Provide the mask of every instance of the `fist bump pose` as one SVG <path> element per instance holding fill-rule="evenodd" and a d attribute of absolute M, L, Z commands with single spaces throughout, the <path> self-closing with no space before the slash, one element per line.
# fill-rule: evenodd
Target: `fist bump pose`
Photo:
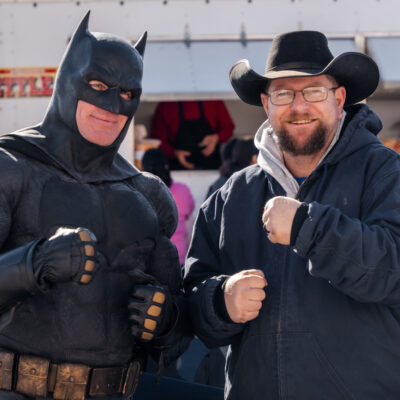
<path fill-rule="evenodd" d="M 118 154 L 118 150 L 140 101 L 145 35 L 134 46 L 122 39 L 108 33 L 91 33 L 88 29 L 88 13 L 75 32 L 60 65 L 51 102 L 44 119 L 39 125 L 1 136 L 0 144 L 0 398 L 17 400 L 51 398 L 63 400 L 104 399 L 127 399 L 133 396 L 149 353 L 161 364 L 167 363 L 179 355 L 189 343 L 190 335 L 183 321 L 180 266 L 176 249 L 169 239 L 175 229 L 177 221 L 176 207 L 167 187 L 157 178 L 150 174 L 141 173 Z"/>
<path fill-rule="evenodd" d="M 234 174 L 222 188 L 211 196 L 200 209 L 186 263 L 185 286 L 192 311 L 195 333 L 210 346 L 229 346 L 226 363 L 225 397 L 230 400 L 327 399 L 397 399 L 399 395 L 400 342 L 400 164 L 398 155 L 384 146 L 376 136 L 382 127 L 379 117 L 365 104 L 356 104 L 373 93 L 379 82 L 379 71 L 374 61 L 364 54 L 351 52 L 333 57 L 324 34 L 314 31 L 299 31 L 278 35 L 273 40 L 264 75 L 257 74 L 246 60 L 238 61 L 230 71 L 231 82 L 237 94 L 246 103 L 264 108 L 268 118 L 256 133 L 255 144 L 259 150 L 258 163 Z"/>

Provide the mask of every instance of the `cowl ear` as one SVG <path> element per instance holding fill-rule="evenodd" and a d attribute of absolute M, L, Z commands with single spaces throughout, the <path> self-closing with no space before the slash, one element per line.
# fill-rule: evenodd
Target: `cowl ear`
<path fill-rule="evenodd" d="M 145 49 L 147 37 L 147 31 L 145 31 L 133 47 L 139 52 L 139 54 L 143 57 Z"/>
<path fill-rule="evenodd" d="M 79 41 L 81 39 L 87 35 L 88 31 L 88 23 L 90 14 L 90 10 L 89 10 L 82 20 L 77 28 L 74 33 L 72 37 L 71 42 Z"/>

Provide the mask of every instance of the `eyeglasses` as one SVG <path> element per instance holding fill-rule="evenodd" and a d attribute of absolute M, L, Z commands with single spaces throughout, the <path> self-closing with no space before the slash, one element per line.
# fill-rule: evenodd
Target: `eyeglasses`
<path fill-rule="evenodd" d="M 318 102 L 326 100 L 328 96 L 329 91 L 338 89 L 338 87 L 328 88 L 321 86 L 314 87 L 308 87 L 301 90 L 283 89 L 276 90 L 266 94 L 269 96 L 269 97 L 272 104 L 277 105 L 284 105 L 291 104 L 294 100 L 296 93 L 300 92 L 306 102 Z"/>

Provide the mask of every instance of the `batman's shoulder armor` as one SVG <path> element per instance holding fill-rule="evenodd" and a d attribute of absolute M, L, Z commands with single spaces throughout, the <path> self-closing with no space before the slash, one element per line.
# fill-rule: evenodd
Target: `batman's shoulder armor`
<path fill-rule="evenodd" d="M 28 161 L 24 155 L 16 150 L 7 148 L 0 143 L 0 189 L 4 194 L 15 193 L 20 193 L 20 190 L 16 187 L 22 187 L 29 178 L 32 168 L 31 162 Z"/>
<path fill-rule="evenodd" d="M 141 174 L 137 175 L 131 179 L 133 186 L 142 193 L 153 206 L 156 211 L 158 216 L 161 233 L 169 237 L 170 238 L 175 231 L 178 220 L 178 214 L 175 202 L 167 186 L 163 183 L 159 177 L 147 172 L 142 172 Z"/>

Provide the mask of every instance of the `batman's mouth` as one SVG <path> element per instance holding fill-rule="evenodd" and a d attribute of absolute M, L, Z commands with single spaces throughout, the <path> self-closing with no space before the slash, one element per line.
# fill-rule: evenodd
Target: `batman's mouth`
<path fill-rule="evenodd" d="M 111 124 L 115 124 L 119 121 L 118 120 L 110 119 L 105 117 L 97 116 L 92 114 L 91 117 L 96 120 L 102 123 Z"/>

